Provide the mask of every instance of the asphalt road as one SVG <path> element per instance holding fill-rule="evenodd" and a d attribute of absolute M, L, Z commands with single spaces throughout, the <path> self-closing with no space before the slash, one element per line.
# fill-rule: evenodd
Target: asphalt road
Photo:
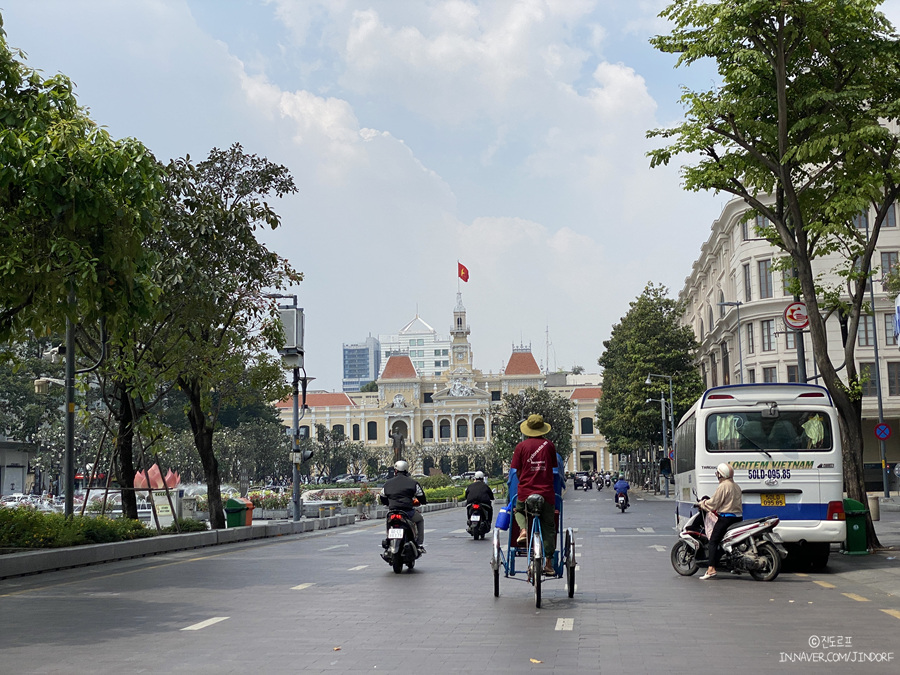
<path fill-rule="evenodd" d="M 771 584 L 729 574 L 707 582 L 676 575 L 668 560 L 675 537 L 672 503 L 635 498 L 626 514 L 615 511 L 609 490 L 568 493 L 564 525 L 576 528 L 578 568 L 575 597 L 569 600 L 563 579 L 544 582 L 542 609 L 535 609 L 532 589 L 524 580 L 500 578 L 500 597 L 494 598 L 489 539 L 477 542 L 465 533 L 463 509 L 427 514 L 426 554 L 413 571 L 397 575 L 378 557 L 384 525 L 370 521 L 336 530 L 179 553 L 0 581 L 0 673 L 363 673 L 681 673 L 712 672 L 747 673 L 815 672 L 894 673 L 900 671 L 900 596 L 879 589 L 898 565 L 890 556 L 865 561 L 862 577 L 845 556 L 822 574 L 784 573 Z"/>

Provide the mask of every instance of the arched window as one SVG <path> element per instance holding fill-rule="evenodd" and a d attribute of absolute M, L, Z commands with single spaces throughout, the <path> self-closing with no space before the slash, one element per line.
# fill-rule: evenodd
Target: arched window
<path fill-rule="evenodd" d="M 451 426 L 449 420 L 444 419 L 440 421 L 439 429 L 440 431 L 440 439 L 445 440 L 451 440 Z"/>
<path fill-rule="evenodd" d="M 377 422 L 373 421 L 369 421 L 367 424 L 367 440 L 373 441 L 377 440 L 378 434 L 378 427 Z"/>
<path fill-rule="evenodd" d="M 343 436 L 345 433 L 344 429 L 344 425 L 341 424 L 337 424 L 333 426 L 332 431 L 341 436 Z"/>
<path fill-rule="evenodd" d="M 708 309 L 708 318 L 709 330 L 712 331 L 714 327 L 714 316 L 713 311 L 711 305 Z"/>
<path fill-rule="evenodd" d="M 705 332 L 704 327 L 704 323 L 702 319 L 700 319 L 699 328 L 699 332 L 700 340 L 702 341 L 704 337 Z"/>
<path fill-rule="evenodd" d="M 352 424 L 352 441 L 360 441 L 360 424 Z"/>
<path fill-rule="evenodd" d="M 581 435 L 593 435 L 593 417 L 585 417 L 581 419 Z"/>
<path fill-rule="evenodd" d="M 458 439 L 464 439 L 468 437 L 468 425 L 466 419 L 460 419 L 457 421 L 457 425 L 456 430 Z"/>
<path fill-rule="evenodd" d="M 725 302 L 724 294 L 720 289 L 718 302 L 719 306 L 719 317 L 724 319 L 726 309 Z"/>
<path fill-rule="evenodd" d="M 422 428 L 422 436 L 425 441 L 434 441 L 434 426 L 432 420 L 424 420 Z M 432 467 L 433 465 L 433 459 L 432 461 Z"/>
<path fill-rule="evenodd" d="M 474 438 L 485 438 L 485 423 L 482 418 L 478 418 L 474 421 L 473 430 L 474 434 Z"/>

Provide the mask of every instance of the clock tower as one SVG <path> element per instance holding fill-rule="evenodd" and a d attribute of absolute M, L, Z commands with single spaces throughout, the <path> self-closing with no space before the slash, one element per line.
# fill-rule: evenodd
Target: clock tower
<path fill-rule="evenodd" d="M 468 339 L 470 331 L 466 318 L 466 310 L 462 303 L 461 292 L 457 292 L 457 303 L 453 315 L 453 327 L 450 332 L 451 338 L 451 370 L 461 369 L 472 371 L 472 351 Z"/>

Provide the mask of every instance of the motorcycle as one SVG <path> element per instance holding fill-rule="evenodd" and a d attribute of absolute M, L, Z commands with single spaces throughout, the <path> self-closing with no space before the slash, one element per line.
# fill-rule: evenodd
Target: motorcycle
<path fill-rule="evenodd" d="M 714 565 L 717 570 L 726 570 L 737 574 L 748 572 L 753 579 L 760 581 L 773 581 L 780 573 L 782 562 L 788 553 L 774 527 L 781 521 L 775 515 L 759 519 L 739 522 L 729 526 L 721 543 L 722 554 Z M 670 556 L 671 562 L 676 572 L 683 576 L 691 576 L 703 565 L 709 565 L 709 541 L 703 522 L 703 511 L 699 511 L 685 522 L 679 534 L 679 541 L 673 546 Z"/>
<path fill-rule="evenodd" d="M 605 480 L 605 483 L 606 487 L 610 487 L 612 485 L 611 478 L 607 477 Z"/>
<path fill-rule="evenodd" d="M 489 505 L 474 503 L 467 506 L 467 532 L 474 537 L 475 540 L 484 539 L 486 533 L 490 532 L 492 514 Z"/>
<path fill-rule="evenodd" d="M 622 492 L 617 492 L 615 498 L 616 502 L 616 506 L 624 513 L 628 505 L 626 493 Z"/>
<path fill-rule="evenodd" d="M 421 554 L 416 543 L 415 525 L 412 521 L 403 511 L 392 510 L 387 513 L 386 524 L 386 531 L 387 537 L 382 541 L 383 551 L 380 556 L 392 567 L 394 572 L 398 574 L 402 572 L 404 564 L 411 570 L 414 568 L 415 562 Z"/>

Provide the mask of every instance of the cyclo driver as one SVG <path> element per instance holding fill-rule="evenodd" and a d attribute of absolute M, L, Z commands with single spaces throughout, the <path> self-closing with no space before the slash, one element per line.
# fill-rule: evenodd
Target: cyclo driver
<path fill-rule="evenodd" d="M 414 524 L 416 529 L 416 544 L 420 554 L 425 553 L 424 540 L 424 518 L 414 506 L 427 503 L 424 491 L 419 483 L 410 477 L 408 472 L 409 466 L 405 460 L 398 460 L 394 465 L 395 475 L 385 483 L 379 495 L 382 504 L 387 505 L 389 509 L 403 512 Z"/>

